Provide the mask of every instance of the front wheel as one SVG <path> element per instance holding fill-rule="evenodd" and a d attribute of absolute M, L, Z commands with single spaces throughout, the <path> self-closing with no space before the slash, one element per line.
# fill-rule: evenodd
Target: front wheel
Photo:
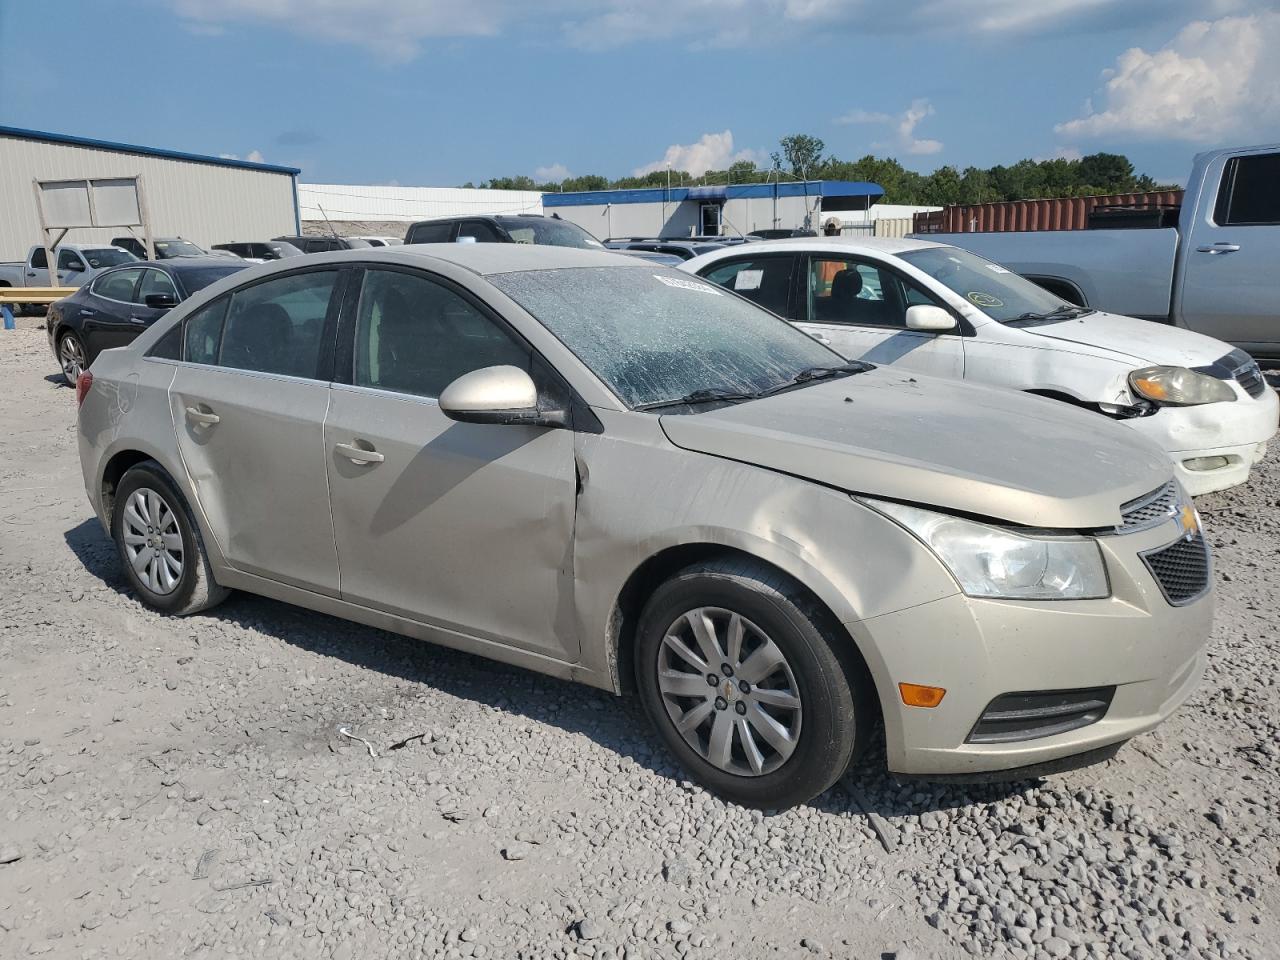
<path fill-rule="evenodd" d="M 636 645 L 636 678 L 650 720 L 693 779 L 727 800 L 754 808 L 781 809 L 809 800 L 827 790 L 844 772 L 865 743 L 874 714 L 871 689 L 857 655 L 824 610 L 798 584 L 751 559 L 723 559 L 690 566 L 657 589 L 643 610 Z"/>

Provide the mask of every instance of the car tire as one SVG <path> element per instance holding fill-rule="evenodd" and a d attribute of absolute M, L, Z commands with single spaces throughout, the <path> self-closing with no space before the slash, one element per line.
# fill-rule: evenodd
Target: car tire
<path fill-rule="evenodd" d="M 60 335 L 58 339 L 58 359 L 61 367 L 64 380 L 68 385 L 74 388 L 78 377 L 78 373 L 88 369 L 89 363 L 86 349 L 84 343 L 76 333 L 68 331 Z"/>
<path fill-rule="evenodd" d="M 640 617 L 635 647 L 635 676 L 644 707 L 665 743 L 695 782 L 728 801 L 754 808 L 783 809 L 813 799 L 833 785 L 865 747 L 877 711 L 867 669 L 846 634 L 815 598 L 789 577 L 753 559 L 732 557 L 708 561 L 686 568 L 661 585 L 648 600 Z M 706 637 L 711 636 L 719 663 L 708 662 Z"/>
<path fill-rule="evenodd" d="M 186 501 L 157 461 L 149 460 L 135 465 L 126 472 L 117 486 L 111 520 L 111 531 L 125 575 L 145 605 L 168 614 L 182 616 L 208 609 L 225 599 L 230 591 L 215 582 L 200 532 Z"/>

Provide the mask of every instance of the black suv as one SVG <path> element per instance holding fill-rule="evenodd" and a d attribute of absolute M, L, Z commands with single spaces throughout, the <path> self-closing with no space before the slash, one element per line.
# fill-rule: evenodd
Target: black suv
<path fill-rule="evenodd" d="M 350 249 L 368 248 L 372 245 L 363 240 L 330 236 L 281 236 L 272 239 L 276 241 L 290 244 L 307 254 Z"/>
<path fill-rule="evenodd" d="M 180 237 L 159 237 L 153 239 L 156 260 L 164 260 L 207 255 L 206 251 L 195 244 Z M 127 250 L 143 261 L 148 258 L 144 241 L 132 236 L 112 238 L 111 245 Z"/>
<path fill-rule="evenodd" d="M 474 216 L 428 220 L 412 224 L 406 234 L 404 244 L 467 242 L 525 243 L 591 249 L 602 249 L 603 245 L 587 231 L 577 225 L 559 218 L 528 214 L 523 215 Z"/>

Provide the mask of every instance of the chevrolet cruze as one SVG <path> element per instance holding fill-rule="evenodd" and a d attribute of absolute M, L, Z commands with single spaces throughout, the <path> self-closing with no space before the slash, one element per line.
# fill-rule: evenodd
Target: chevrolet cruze
<path fill-rule="evenodd" d="M 1209 551 L 1195 511 L 1160 450 L 1122 427 L 1047 399 L 848 361 L 753 303 L 699 278 L 609 252 L 494 244 L 409 246 L 341 252 L 257 266 L 206 288 L 125 347 L 104 351 L 78 382 L 80 450 L 88 494 L 140 599 L 162 612 L 194 614 L 240 589 L 617 692 L 637 690 L 661 738 L 697 782 L 738 803 L 780 809 L 824 792 L 880 730 L 892 772 L 929 777 L 1036 774 L 1102 758 L 1172 713 L 1201 674 L 1213 607 Z"/>

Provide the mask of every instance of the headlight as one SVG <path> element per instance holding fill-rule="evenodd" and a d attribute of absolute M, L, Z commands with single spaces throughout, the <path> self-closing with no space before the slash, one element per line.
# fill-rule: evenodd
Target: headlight
<path fill-rule="evenodd" d="M 1194 405 L 1237 400 L 1236 394 L 1227 382 L 1183 367 L 1163 366 L 1155 366 L 1132 371 L 1128 378 L 1131 389 L 1140 396 L 1163 404 L 1176 405 Z"/>
<path fill-rule="evenodd" d="M 1110 595 L 1105 566 L 1099 547 L 1093 539 L 1076 536 L 1050 537 L 1031 536 L 911 506 L 859 497 L 862 502 L 899 523 L 929 547 L 949 569 L 967 596 L 1025 600 L 1101 599 Z"/>

